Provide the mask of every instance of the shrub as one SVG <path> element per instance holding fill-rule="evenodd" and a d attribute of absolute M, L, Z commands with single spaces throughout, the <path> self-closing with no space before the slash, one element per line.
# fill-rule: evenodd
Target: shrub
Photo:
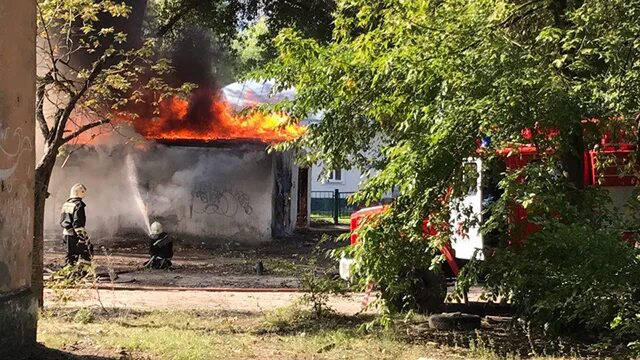
<path fill-rule="evenodd" d="M 515 306 L 518 316 L 551 334 L 585 332 L 600 334 L 614 326 L 620 335 L 637 338 L 640 334 L 638 325 L 634 327 L 622 320 L 637 311 L 640 300 L 640 258 L 638 250 L 620 240 L 616 232 L 583 224 L 564 224 L 557 221 L 546 223 L 542 230 L 529 236 L 521 247 L 499 250 L 479 267 L 486 275 L 486 285 L 493 297 L 506 296 Z"/>

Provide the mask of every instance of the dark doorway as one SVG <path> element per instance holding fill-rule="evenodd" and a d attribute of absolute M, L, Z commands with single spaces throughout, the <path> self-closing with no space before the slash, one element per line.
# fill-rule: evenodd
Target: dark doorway
<path fill-rule="evenodd" d="M 298 173 L 298 190 L 297 215 L 296 228 L 306 228 L 308 225 L 308 205 L 309 183 L 309 168 L 299 168 Z"/>

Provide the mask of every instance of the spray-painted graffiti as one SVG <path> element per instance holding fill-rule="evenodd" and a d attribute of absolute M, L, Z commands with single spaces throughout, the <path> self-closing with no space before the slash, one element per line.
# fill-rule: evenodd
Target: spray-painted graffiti
<path fill-rule="evenodd" d="M 229 217 L 233 217 L 242 212 L 247 215 L 251 215 L 253 211 L 250 198 L 246 193 L 241 190 L 231 188 L 214 186 L 210 185 L 205 187 L 199 187 L 192 193 L 193 199 L 192 210 L 196 213 L 212 215 L 220 215 Z"/>
<path fill-rule="evenodd" d="M 2 191 L 6 190 L 10 192 L 11 188 L 7 181 L 15 172 L 22 156 L 25 151 L 31 151 L 33 148 L 32 141 L 30 137 L 24 134 L 22 128 L 17 128 L 12 132 L 7 128 L 0 128 L 0 160 L 1 164 L 0 171 L 0 187 Z M 7 144 L 11 138 L 15 139 L 13 143 L 17 144 L 14 150 L 7 150 Z"/>

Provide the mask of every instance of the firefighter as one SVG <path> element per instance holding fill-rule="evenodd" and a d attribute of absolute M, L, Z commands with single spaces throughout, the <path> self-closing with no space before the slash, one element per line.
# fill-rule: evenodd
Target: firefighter
<path fill-rule="evenodd" d="M 74 265 L 80 259 L 90 262 L 92 257 L 92 246 L 89 241 L 89 237 L 85 228 L 86 223 L 85 204 L 82 200 L 86 195 L 86 187 L 82 184 L 74 184 L 70 191 L 70 198 L 62 205 L 60 225 L 63 229 L 64 242 L 66 243 L 67 247 L 66 264 Z"/>
<path fill-rule="evenodd" d="M 172 266 L 171 259 L 174 253 L 173 250 L 173 243 L 168 234 L 163 231 L 162 225 L 158 222 L 154 222 L 150 227 L 149 246 L 150 259 L 143 265 L 146 267 L 156 269 L 166 269 Z"/>

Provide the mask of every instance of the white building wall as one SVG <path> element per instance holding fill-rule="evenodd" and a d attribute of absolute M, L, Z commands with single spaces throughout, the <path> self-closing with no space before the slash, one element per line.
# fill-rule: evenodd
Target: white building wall
<path fill-rule="evenodd" d="M 254 147 L 226 148 L 151 145 L 143 151 L 132 150 L 126 147 L 118 147 L 111 151 L 99 148 L 90 148 L 74 152 L 66 163 L 64 171 L 60 169 L 62 157 L 53 175 L 50 188 L 52 195 L 47 203 L 45 229 L 53 237 L 60 237 L 59 214 L 61 205 L 68 196 L 68 190 L 76 181 L 87 185 L 87 228 L 97 244 L 106 243 L 122 232 L 140 233 L 148 231 L 145 227 L 145 216 L 152 221 L 160 221 L 165 229 L 183 241 L 200 241 L 206 245 L 213 244 L 218 240 L 257 243 L 271 241 L 274 201 L 275 183 L 273 165 L 275 155 L 266 154 L 263 148 Z M 135 203 L 138 191 L 145 208 L 141 210 Z M 130 151 L 133 171 L 128 168 L 126 158 Z"/>
<path fill-rule="evenodd" d="M 311 191 L 335 191 L 336 188 L 341 192 L 354 192 L 358 191 L 361 180 L 361 174 L 359 170 L 355 169 L 345 170 L 347 169 L 341 169 L 341 180 L 338 181 L 334 180 L 324 180 L 320 178 L 323 176 L 324 166 L 321 164 L 314 164 L 311 170 Z"/>

